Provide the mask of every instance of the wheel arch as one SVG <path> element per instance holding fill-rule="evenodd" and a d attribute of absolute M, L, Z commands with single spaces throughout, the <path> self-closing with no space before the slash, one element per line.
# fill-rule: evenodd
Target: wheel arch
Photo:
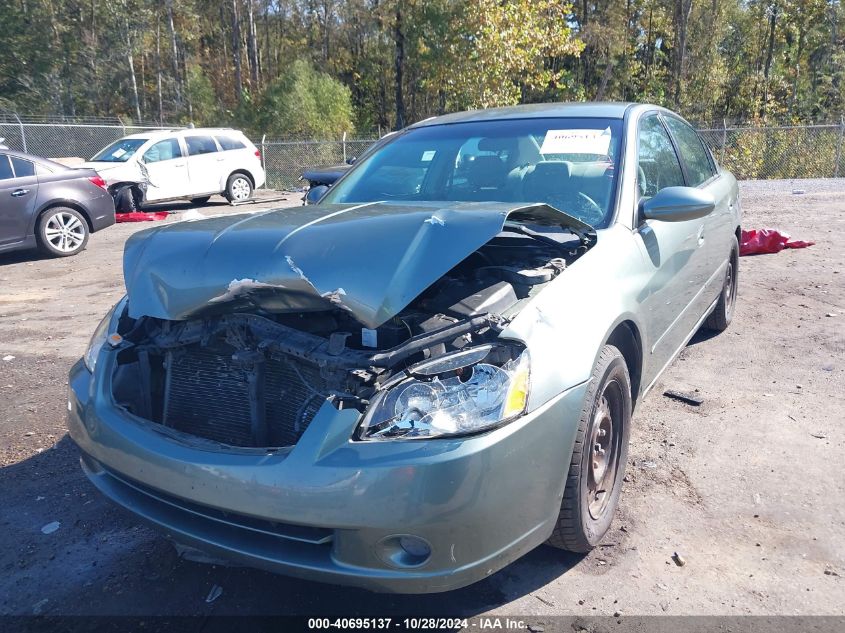
<path fill-rule="evenodd" d="M 76 211 L 82 215 L 86 222 L 90 233 L 94 232 L 93 224 L 89 213 L 83 205 L 75 201 L 60 199 L 54 199 L 43 205 L 34 216 L 34 222 L 31 228 L 31 232 L 37 236 L 37 228 L 42 218 L 47 211 L 59 207 L 65 207 Z"/>
<path fill-rule="evenodd" d="M 604 345 L 612 345 L 618 349 L 624 358 L 630 377 L 632 391 L 631 396 L 634 407 L 639 402 L 643 368 L 643 348 L 640 330 L 634 321 L 630 319 L 626 319 L 615 325 L 615 326 L 607 337 Z"/>
<path fill-rule="evenodd" d="M 118 190 L 126 186 L 138 188 L 140 192 L 140 183 L 133 181 L 122 181 L 109 185 L 107 189 L 110 195 L 114 196 Z"/>
<path fill-rule="evenodd" d="M 255 177 L 248 169 L 244 168 L 238 168 L 231 171 L 225 178 L 223 184 L 223 191 L 226 191 L 227 186 L 229 179 L 233 176 L 237 174 L 242 174 L 249 178 L 251 184 L 254 191 L 256 186 L 256 182 Z"/>

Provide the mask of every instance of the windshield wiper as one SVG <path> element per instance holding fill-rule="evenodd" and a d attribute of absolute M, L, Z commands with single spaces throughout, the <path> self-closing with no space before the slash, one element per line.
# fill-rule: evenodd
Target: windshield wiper
<path fill-rule="evenodd" d="M 503 229 L 520 234 L 542 243 L 550 246 L 564 253 L 568 253 L 570 249 L 565 244 L 547 236 L 532 230 L 523 225 L 509 222 L 504 225 Z M 576 229 L 565 225 L 565 229 L 576 236 L 583 245 L 590 245 L 590 237 L 585 233 L 580 232 Z"/>

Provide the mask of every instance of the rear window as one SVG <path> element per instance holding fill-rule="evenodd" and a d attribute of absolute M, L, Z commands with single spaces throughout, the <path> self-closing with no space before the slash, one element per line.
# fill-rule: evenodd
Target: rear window
<path fill-rule="evenodd" d="M 35 165 L 30 161 L 15 157 L 11 157 L 11 159 L 15 174 L 17 178 L 33 176 L 35 175 Z"/>
<path fill-rule="evenodd" d="M 218 150 L 213 138 L 209 136 L 191 136 L 185 138 L 189 156 L 199 155 L 217 152 Z"/>
<path fill-rule="evenodd" d="M 0 180 L 4 180 L 14 178 L 14 175 L 7 155 L 0 155 Z"/>
<path fill-rule="evenodd" d="M 219 144 L 222 150 L 232 150 L 243 149 L 247 146 L 243 142 L 237 139 L 229 137 L 223 136 L 216 136 L 215 138 Z"/>

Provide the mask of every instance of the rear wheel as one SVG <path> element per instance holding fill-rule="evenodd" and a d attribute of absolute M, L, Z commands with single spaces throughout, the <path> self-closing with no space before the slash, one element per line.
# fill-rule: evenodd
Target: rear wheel
<path fill-rule="evenodd" d="M 632 409 L 631 386 L 627 365 L 621 353 L 616 347 L 608 345 L 602 349 L 586 395 L 568 471 L 566 484 L 556 527 L 548 543 L 553 546 L 575 552 L 586 553 L 598 544 L 610 527 L 618 503 L 627 455 Z"/>
<path fill-rule="evenodd" d="M 738 246 L 734 237 L 734 243 L 728 263 L 721 292 L 714 309 L 705 323 L 706 328 L 719 332 L 726 330 L 732 320 L 735 306 L 738 284 Z"/>
<path fill-rule="evenodd" d="M 205 196 L 201 197 L 193 198 L 190 200 L 193 205 L 203 205 L 207 203 L 210 199 L 211 196 Z"/>
<path fill-rule="evenodd" d="M 252 196 L 253 186 L 249 177 L 242 173 L 234 173 L 228 178 L 225 194 L 226 198 L 231 202 L 239 202 L 247 200 Z"/>
<path fill-rule="evenodd" d="M 76 210 L 65 207 L 56 207 L 46 211 L 40 218 L 38 226 L 38 238 L 39 246 L 43 252 L 52 256 L 63 257 L 74 255 L 84 249 L 89 237 L 89 227 L 84 217 Z"/>

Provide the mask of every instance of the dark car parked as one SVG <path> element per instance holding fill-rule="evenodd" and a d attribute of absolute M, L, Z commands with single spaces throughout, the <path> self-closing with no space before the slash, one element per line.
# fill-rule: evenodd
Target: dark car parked
<path fill-rule="evenodd" d="M 60 257 L 73 255 L 85 248 L 90 234 L 114 224 L 115 214 L 113 199 L 107 190 L 105 181 L 92 169 L 74 169 L 43 158 L 3 149 L 0 153 L 0 252 L 37 247 L 47 254 Z"/>

